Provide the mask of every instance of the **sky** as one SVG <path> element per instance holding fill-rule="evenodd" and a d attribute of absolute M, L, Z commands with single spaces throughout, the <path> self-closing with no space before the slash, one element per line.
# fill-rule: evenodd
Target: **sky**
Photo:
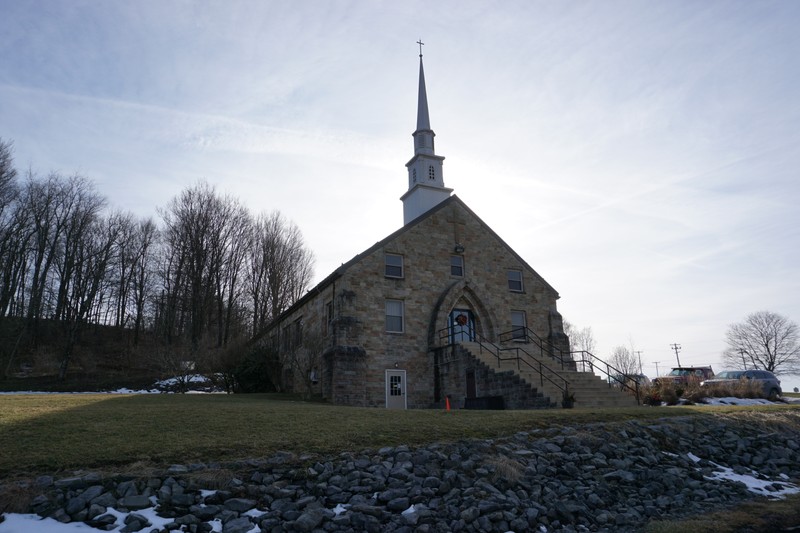
<path fill-rule="evenodd" d="M 620 344 L 641 352 L 644 373 L 654 378 L 677 363 L 670 344 L 680 344 L 680 363 L 722 368 L 725 330 L 755 311 L 770 310 L 800 323 L 800 183 L 800 31 L 800 3 L 793 1 L 508 1 L 501 3 L 447 0 L 437 2 L 263 1 L 0 1 L 0 137 L 14 142 L 15 163 L 21 172 L 79 174 L 89 177 L 113 208 L 158 220 L 158 209 L 201 180 L 242 201 L 254 214 L 278 210 L 298 225 L 316 258 L 315 282 L 400 227 L 416 115 L 418 40 L 422 39 L 431 124 L 444 165 L 444 182 L 560 293 L 559 312 L 578 328 L 591 327 L 602 358 Z M 784 390 L 800 385 L 799 376 L 782 376 Z"/>

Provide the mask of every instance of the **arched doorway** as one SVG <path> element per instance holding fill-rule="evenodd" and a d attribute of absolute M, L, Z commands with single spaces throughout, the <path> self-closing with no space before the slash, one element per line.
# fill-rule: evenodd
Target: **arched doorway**
<path fill-rule="evenodd" d="M 471 342 L 476 340 L 475 335 L 476 331 L 475 322 L 475 315 L 472 310 L 463 306 L 454 308 L 450 313 L 448 320 L 448 325 L 451 343 L 466 342 Z"/>

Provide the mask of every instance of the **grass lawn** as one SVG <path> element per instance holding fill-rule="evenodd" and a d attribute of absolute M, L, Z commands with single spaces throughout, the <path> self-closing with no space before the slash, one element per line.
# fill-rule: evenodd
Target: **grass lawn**
<path fill-rule="evenodd" d="M 68 394 L 64 395 L 0 395 L 0 480 L 29 477 L 44 473 L 68 476 L 75 470 L 132 471 L 178 463 L 207 462 L 266 457 L 281 449 L 298 454 L 330 454 L 404 444 L 413 446 L 434 442 L 446 442 L 469 438 L 491 438 L 521 431 L 598 422 L 618 422 L 631 419 L 643 420 L 679 416 L 705 416 L 744 411 L 776 412 L 800 406 L 645 407 L 616 409 L 583 409 L 531 411 L 466 411 L 420 410 L 399 411 L 342 407 L 296 401 L 273 395 L 124 395 Z M 738 512 L 713 514 L 690 521 L 669 521 L 650 524 L 647 532 L 660 533 L 690 531 L 717 533 L 743 531 L 774 531 L 775 524 L 800 525 L 800 498 L 794 497 L 782 503 L 761 501 L 738 507 Z"/>
<path fill-rule="evenodd" d="M 539 411 L 466 411 L 420 410 L 396 411 L 335 406 L 278 399 L 273 395 L 124 395 L 66 394 L 62 395 L 0 395 L 0 477 L 49 473 L 70 469 L 104 469 L 132 463 L 164 464 L 218 461 L 265 457 L 277 451 L 323 454 L 405 444 L 413 445 L 475 437 L 496 437 L 530 429 L 594 422 L 657 418 L 693 414 L 698 416 L 754 408 L 750 407 L 693 407 L 549 410 Z M 789 406 L 769 406 L 760 409 L 785 409 Z"/>

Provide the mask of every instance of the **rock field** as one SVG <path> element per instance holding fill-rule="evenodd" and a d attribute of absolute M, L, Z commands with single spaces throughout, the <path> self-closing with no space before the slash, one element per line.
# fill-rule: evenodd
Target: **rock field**
<path fill-rule="evenodd" d="M 186 464 L 138 477 L 93 473 L 58 479 L 44 475 L 33 482 L 42 494 L 34 500 L 31 511 L 64 522 L 83 521 L 102 531 L 121 527 L 111 509 L 128 512 L 121 533 L 173 531 L 239 533 L 297 531 L 439 532 L 450 531 L 637 531 L 651 519 L 698 514 L 756 497 L 744 484 L 718 477 L 722 467 L 762 480 L 765 494 L 776 494 L 800 481 L 800 412 L 783 412 L 766 415 L 749 413 L 672 418 L 643 422 L 632 421 L 520 432 L 505 438 L 433 444 L 417 448 L 400 446 L 321 457 L 280 453 L 265 459 L 225 464 Z M 169 521 L 157 528 L 138 511 L 153 507 Z M 234 476 L 215 476 L 215 472 L 235 472 Z"/>

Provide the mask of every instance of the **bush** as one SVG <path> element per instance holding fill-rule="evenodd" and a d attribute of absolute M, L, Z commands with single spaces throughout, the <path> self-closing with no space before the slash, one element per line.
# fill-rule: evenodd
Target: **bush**
<path fill-rule="evenodd" d="M 760 383 L 747 380 L 741 380 L 731 383 L 720 383 L 702 388 L 705 395 L 709 397 L 725 397 L 748 398 L 764 398 L 763 389 Z"/>
<path fill-rule="evenodd" d="M 272 350 L 260 347 L 253 347 L 243 355 L 234 366 L 232 373 L 235 379 L 234 392 L 252 393 L 261 392 L 279 392 L 280 363 L 277 354 Z"/>
<path fill-rule="evenodd" d="M 641 400 L 644 405 L 659 406 L 662 404 L 662 399 L 659 391 L 657 387 L 649 385 L 640 388 Z"/>
<path fill-rule="evenodd" d="M 742 380 L 734 383 L 723 383 L 701 387 L 699 383 L 677 384 L 661 381 L 653 385 L 642 387 L 642 403 L 649 405 L 660 405 L 664 403 L 668 405 L 677 405 L 682 398 L 688 404 L 707 403 L 705 399 L 711 397 L 764 398 L 763 389 L 759 383 L 746 380 Z"/>
<path fill-rule="evenodd" d="M 689 383 L 685 388 L 681 396 L 686 402 L 690 404 L 701 403 L 705 403 L 705 399 L 708 395 L 706 389 L 702 387 L 697 383 Z"/>

